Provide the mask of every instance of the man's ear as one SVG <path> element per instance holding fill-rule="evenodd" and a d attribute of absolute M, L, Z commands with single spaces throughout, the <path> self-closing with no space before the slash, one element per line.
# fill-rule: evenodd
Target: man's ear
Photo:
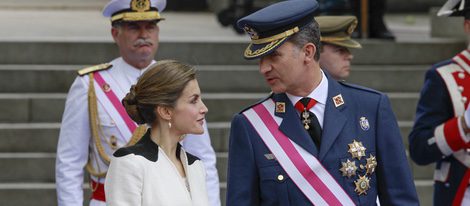
<path fill-rule="evenodd" d="M 112 27 L 111 30 L 111 34 L 115 42 L 117 43 L 117 38 L 119 34 L 120 30 L 119 32 L 119 28 L 115 27 Z"/>
<path fill-rule="evenodd" d="M 156 106 L 155 110 L 154 110 L 156 114 L 162 118 L 163 119 L 168 121 L 171 120 L 171 119 L 173 112 L 172 108 L 163 106 Z"/>
<path fill-rule="evenodd" d="M 303 50 L 305 55 L 305 59 L 308 63 L 314 61 L 315 55 L 319 50 L 317 50 L 316 46 L 312 43 L 308 43 L 304 45 Z"/>
<path fill-rule="evenodd" d="M 464 22 L 464 32 L 468 35 L 470 35 L 470 19 L 465 19 Z"/>

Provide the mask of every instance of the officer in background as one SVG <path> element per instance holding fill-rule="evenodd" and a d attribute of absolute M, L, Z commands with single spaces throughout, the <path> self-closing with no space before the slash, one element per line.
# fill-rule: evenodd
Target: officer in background
<path fill-rule="evenodd" d="M 245 17 L 238 21 L 238 26 L 246 31 L 251 37 L 251 42 L 243 54 L 246 59 L 258 59 L 260 72 L 273 92 L 266 98 L 235 115 L 232 121 L 230 135 L 227 192 L 227 206 L 266 205 L 375 205 L 378 197 L 381 205 L 418 205 L 418 199 L 397 123 L 387 96 L 377 91 L 336 81 L 320 68 L 320 31 L 313 15 L 319 4 L 313 0 L 290 0 L 271 5 Z"/>
<path fill-rule="evenodd" d="M 340 80 L 345 80 L 350 74 L 351 60 L 354 58 L 349 49 L 361 48 L 361 44 L 350 37 L 357 25 L 357 19 L 353 16 L 321 16 L 315 18 L 318 22 L 321 34 L 321 47 L 320 64 L 321 68 L 326 70 L 330 74 L 333 79 Z"/>
<path fill-rule="evenodd" d="M 372 38 L 394 40 L 395 38 L 394 34 L 390 32 L 386 25 L 384 21 L 384 15 L 386 11 L 386 7 L 387 3 L 386 0 L 368 0 L 368 26 L 369 30 L 367 34 L 368 38 Z M 362 1 L 358 0 L 319 0 L 320 5 L 318 13 L 321 15 L 354 15 L 357 17 L 361 17 L 361 5 Z M 355 35 L 355 37 L 361 37 L 366 34 L 361 34 L 359 30 Z M 360 28 L 363 25 L 359 25 Z"/>
<path fill-rule="evenodd" d="M 90 175 L 90 187 L 92 191 L 92 198 L 89 205 L 105 205 L 104 182 L 111 155 L 118 148 L 136 143 L 143 135 L 147 129 L 145 125 L 138 125 L 130 119 L 121 103 L 122 99 L 141 75 L 151 64 L 156 63 L 154 59 L 159 43 L 159 29 L 158 22 L 162 20 L 161 13 L 165 7 L 167 0 L 112 0 L 104 8 L 103 15 L 110 18 L 112 27 L 111 34 L 118 47 L 121 56 L 108 63 L 94 66 L 77 71 L 79 75 L 75 80 L 70 89 L 67 98 L 61 126 L 57 151 L 56 168 L 56 178 L 58 205 L 83 205 L 83 197 L 84 167 Z M 197 156 L 203 161 L 206 167 L 208 192 L 211 205 L 216 206 L 220 205 L 218 174 L 215 166 L 216 160 L 215 153 L 211 145 L 207 127 L 202 135 L 187 135 L 181 145 L 189 152 Z"/>
<path fill-rule="evenodd" d="M 452 58 L 434 65 L 427 71 L 417 108 L 415 122 L 409 137 L 409 149 L 411 158 L 419 165 L 425 165 L 436 163 L 434 174 L 434 205 L 470 205 L 470 191 L 469 187 L 470 173 L 470 128 L 470 110 L 469 106 L 470 90 L 470 54 L 468 48 Z M 438 11 L 438 16 L 449 16 L 464 17 L 464 31 L 470 38 L 470 0 L 450 0 Z"/>

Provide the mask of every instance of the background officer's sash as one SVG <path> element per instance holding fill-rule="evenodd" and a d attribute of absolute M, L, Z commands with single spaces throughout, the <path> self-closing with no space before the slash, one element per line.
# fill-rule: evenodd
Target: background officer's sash
<path fill-rule="evenodd" d="M 274 115 L 275 108 L 274 103 L 270 98 L 268 100 L 251 108 L 243 113 L 257 132 L 269 149 L 274 155 L 289 176 L 309 200 L 313 205 L 355 205 L 350 197 L 314 156 L 292 141 L 278 129 L 282 119 Z"/>
<path fill-rule="evenodd" d="M 95 72 L 94 75 L 95 84 L 96 84 L 100 87 L 95 87 L 95 92 L 98 100 L 104 105 L 113 105 L 111 106 L 103 106 L 107 112 L 116 123 L 118 125 L 126 125 L 126 127 L 121 126 L 117 126 L 117 128 L 125 139 L 126 142 L 131 138 L 132 134 L 137 127 L 136 123 L 130 118 L 120 100 L 114 92 L 104 78 L 109 78 L 105 71 L 101 72 Z M 104 92 L 102 89 L 106 87 L 110 88 Z"/>

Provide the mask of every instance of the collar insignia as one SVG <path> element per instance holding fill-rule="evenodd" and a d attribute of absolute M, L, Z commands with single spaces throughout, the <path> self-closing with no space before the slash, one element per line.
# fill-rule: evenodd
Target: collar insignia
<path fill-rule="evenodd" d="M 341 94 L 339 94 L 333 97 L 333 101 L 335 105 L 335 107 L 338 107 L 344 104 L 344 101 Z"/>
<path fill-rule="evenodd" d="M 278 113 L 285 113 L 285 103 L 283 102 L 276 102 L 275 107 L 276 108 L 275 112 Z"/>

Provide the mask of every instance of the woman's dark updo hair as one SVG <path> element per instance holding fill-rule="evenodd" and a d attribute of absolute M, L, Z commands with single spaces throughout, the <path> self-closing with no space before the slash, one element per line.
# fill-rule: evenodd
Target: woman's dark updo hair
<path fill-rule="evenodd" d="M 164 106 L 174 108 L 177 100 L 181 95 L 188 82 L 195 79 L 195 70 L 192 66 L 173 60 L 163 60 L 152 66 L 141 76 L 136 84 L 132 86 L 129 92 L 122 101 L 122 103 L 130 117 L 138 124 L 152 124 L 157 120 L 155 114 L 154 110 L 156 106 Z"/>

